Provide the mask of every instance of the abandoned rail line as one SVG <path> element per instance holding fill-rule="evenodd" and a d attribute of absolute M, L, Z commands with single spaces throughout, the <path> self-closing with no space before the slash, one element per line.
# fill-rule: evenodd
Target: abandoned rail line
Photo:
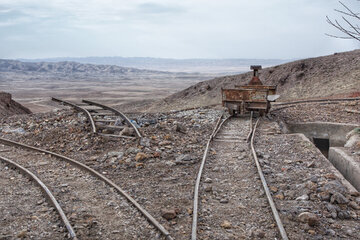
<path fill-rule="evenodd" d="M 326 98 L 324 99 L 314 99 L 308 100 L 292 101 L 286 102 L 272 103 L 273 106 L 279 106 L 295 104 L 310 103 L 328 102 L 331 103 L 336 102 L 351 101 L 355 101 L 360 100 L 360 98 Z"/>
<path fill-rule="evenodd" d="M 253 237 L 277 238 L 288 239 L 260 166 L 255 149 L 254 142 L 259 119 L 253 124 L 252 111 L 250 119 L 220 116 L 208 141 L 206 147 L 197 177 L 194 191 L 191 239 L 221 239 L 220 232 L 230 238 L 245 237 L 250 232 Z M 92 191 L 97 191 L 95 180 L 105 183 L 125 197 L 143 214 L 151 224 L 168 239 L 172 239 L 168 231 L 163 227 L 134 200 L 110 180 L 79 162 L 60 155 L 1 138 L 0 143 L 11 146 L 15 146 L 22 151 L 9 151 L 6 157 L 0 157 L 2 161 L 26 172 L 26 169 L 19 164 L 26 166 L 32 163 L 28 168 L 35 173 L 45 174 L 44 180 L 50 182 L 49 186 L 58 186 L 50 176 L 56 173 L 56 177 L 62 178 L 65 174 L 58 174 L 55 169 L 64 169 L 70 167 L 66 164 L 54 163 L 48 164 L 43 163 L 55 161 L 48 154 L 72 164 L 94 176 L 97 180 L 91 179 L 78 172 L 74 174 L 68 174 L 70 182 L 76 182 L 74 177 L 89 179 L 90 183 L 83 182 L 81 186 L 65 183 L 59 187 L 60 191 L 68 193 L 67 188 L 78 189 L 83 188 Z M 57 99 L 52 99 L 73 107 L 79 111 L 85 113 L 94 133 L 106 136 L 111 136 L 98 130 L 105 129 L 114 129 L 121 130 L 125 127 L 113 125 L 120 118 L 127 125 L 134 129 L 134 135 L 139 138 L 143 137 L 131 121 L 122 113 L 110 107 L 94 102 L 83 100 L 83 104 L 76 104 Z M 57 204 L 64 207 L 64 215 L 70 215 L 68 223 L 73 225 L 66 226 L 71 237 L 76 239 L 75 232 L 80 231 L 80 237 L 88 233 L 76 223 L 80 218 L 72 217 L 76 210 L 68 208 L 69 199 L 60 197 Z M 102 223 L 110 223 L 112 218 L 104 220 L 97 218 L 97 214 L 91 214 L 85 218 L 101 220 L 89 220 L 92 228 L 102 233 L 107 231 L 114 235 L 121 234 L 121 226 L 116 226 L 116 230 L 101 228 Z M 318 102 L 331 103 L 337 101 L 358 101 L 360 98 L 352 98 L 350 99 L 325 99 L 282 103 L 275 106 L 285 107 L 305 103 Z M 101 194 L 109 198 L 98 202 L 109 200 L 107 204 L 100 208 L 105 209 L 109 206 L 120 207 L 113 203 L 113 190 L 101 190 Z M 22 154 L 23 148 L 40 152 L 44 155 Z M 75 205 L 83 209 L 91 204 L 83 203 Z M 142 232 L 138 228 L 132 228 L 131 232 Z M 140 237 L 150 237 L 145 233 L 141 233 Z M 53 190 L 54 195 L 59 195 L 59 190 Z M 27 159 L 32 157 L 29 162 L 20 159 L 23 157 Z M 10 160 L 14 155 L 18 163 Z M 139 222 L 140 229 L 150 229 L 147 227 L 142 228 Z M 92 236 L 96 236 L 96 232 L 91 232 Z M 110 209 L 107 214 L 111 216 Z M 37 167 L 43 168 L 38 171 Z M 133 221 L 128 219 L 127 223 Z M 126 206 L 120 203 L 121 207 Z M 113 136 L 128 137 L 118 135 Z M 50 175 L 46 175 L 48 171 Z"/>
<path fill-rule="evenodd" d="M 340 102 L 359 101 L 360 101 L 360 98 L 326 98 L 322 99 L 315 99 L 309 100 L 293 101 L 287 102 L 271 103 L 272 108 L 271 110 L 272 112 L 284 109 L 284 108 L 288 108 L 299 105 L 310 103 L 329 104 L 335 104 Z"/>
<path fill-rule="evenodd" d="M 266 230 L 266 238 L 276 238 L 280 236 L 284 240 L 288 239 L 287 235 L 280 218 L 271 195 L 257 158 L 254 146 L 254 138 L 260 117 L 256 122 L 253 128 L 252 115 L 252 111 L 249 119 L 229 117 L 223 119 L 223 114 L 218 120 L 206 146 L 194 189 L 193 212 L 193 217 L 191 239 L 196 240 L 199 234 L 201 239 L 209 238 L 221 239 L 221 236 L 214 235 L 213 230 L 216 229 L 215 233 L 227 236 L 225 230 L 230 228 L 234 229 L 228 237 L 233 238 L 246 237 L 245 232 L 252 231 L 251 227 L 257 226 L 257 229 L 262 229 Z M 265 237 L 265 232 L 262 230 L 253 232 L 254 236 Z M 278 231 L 270 227 L 275 219 Z M 199 195 L 201 193 L 201 208 L 199 211 Z M 203 185 L 200 189 L 200 180 L 205 177 Z M 252 153 L 253 161 L 248 156 L 250 152 Z M 237 225 L 235 229 L 231 226 L 233 223 Z M 254 161 L 257 169 L 255 172 Z M 258 185 L 253 185 L 255 180 Z M 247 145 L 250 139 L 250 147 Z M 206 185 L 212 182 L 212 186 Z M 260 185 L 264 188 L 262 192 Z M 207 160 L 207 167 L 204 166 Z M 270 217 L 272 212 L 273 217 Z"/>
<path fill-rule="evenodd" d="M 42 191 L 45 196 L 44 197 L 50 201 L 51 205 L 55 208 L 57 212 L 60 216 L 62 223 L 66 228 L 71 239 L 77 239 L 75 232 L 69 221 L 62 208 L 54 196 L 54 195 L 44 183 L 32 172 L 26 168 L 19 164 L 7 158 L 0 156 L 0 161 L 6 165 L 10 166 L 10 168 L 14 168 L 20 171 L 24 175 L 34 182 Z M 37 205 L 42 204 L 42 200 L 38 201 L 33 201 L 37 198 L 33 196 L 31 199 L 32 201 L 33 199 L 31 207 L 33 209 Z M 18 218 L 12 221 L 12 224 L 17 221 L 22 221 Z M 10 180 L 14 181 L 15 177 L 10 177 Z M 27 185 L 23 182 L 20 182 L 22 186 Z M 34 195 L 36 195 L 33 190 L 32 188 L 31 192 Z M 11 196 L 7 202 L 11 203 Z M 9 175 L 14 173 L 10 169 L 11 173 Z M 9 186 L 13 186 L 13 184 L 9 184 Z M 34 217 L 32 218 L 38 219 L 38 217 Z M 7 195 L 11 195 L 11 192 L 9 193 Z M 16 194 L 20 194 L 17 192 L 16 190 Z M 36 212 L 34 209 L 32 212 Z M 52 232 L 47 234 L 53 234 Z M 9 150 L 4 150 L 7 151 Z M 15 181 L 18 182 L 20 181 Z"/>
<path fill-rule="evenodd" d="M 0 144 L 12 147 L 2 153 L 0 160 L 15 167 L 31 176 L 34 179 L 30 171 L 35 173 L 43 182 L 37 182 L 42 185 L 44 191 L 49 192 L 51 188 L 55 196 L 51 197 L 52 201 L 62 218 L 64 223 L 68 230 L 71 238 L 103 238 L 110 239 L 129 238 L 145 239 L 154 238 L 160 233 L 167 239 L 172 239 L 168 231 L 129 195 L 115 183 L 98 172 L 77 161 L 58 154 L 6 139 L 0 137 Z M 68 221 L 65 214 L 70 216 Z M 16 161 L 8 159 L 9 158 L 17 159 Z"/>
<path fill-rule="evenodd" d="M 134 137 L 121 134 L 125 127 L 124 123 L 130 128 L 131 128 L 134 133 L 133 135 L 137 138 L 142 138 L 141 134 L 137 128 L 125 114 L 111 107 L 95 102 L 87 100 L 82 100 L 82 104 L 78 104 L 52 97 L 52 100 L 72 107 L 76 110 L 85 114 L 91 126 L 92 132 L 106 137 L 132 138 Z M 107 133 L 112 131 L 112 134 Z M 106 133 L 103 132 L 105 129 Z"/>

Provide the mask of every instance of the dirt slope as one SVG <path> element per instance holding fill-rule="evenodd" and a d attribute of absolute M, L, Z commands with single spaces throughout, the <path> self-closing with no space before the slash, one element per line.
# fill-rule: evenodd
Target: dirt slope
<path fill-rule="evenodd" d="M 263 83 L 267 85 L 278 85 L 278 92 L 281 96 L 279 101 L 284 101 L 298 99 L 347 96 L 352 97 L 360 96 L 360 50 L 350 51 L 351 52 L 336 53 L 332 55 L 314 58 L 305 59 L 264 69 L 260 73 L 260 77 Z M 148 106 L 140 106 L 135 110 L 152 111 L 165 111 L 176 110 L 221 103 L 221 88 L 233 87 L 235 85 L 246 84 L 251 78 L 251 72 L 243 74 L 221 77 L 199 83 Z"/>
<path fill-rule="evenodd" d="M 11 98 L 11 94 L 3 92 L 0 92 L 0 118 L 12 115 L 19 114 L 28 114 L 32 112 L 27 108 L 16 102 Z"/>

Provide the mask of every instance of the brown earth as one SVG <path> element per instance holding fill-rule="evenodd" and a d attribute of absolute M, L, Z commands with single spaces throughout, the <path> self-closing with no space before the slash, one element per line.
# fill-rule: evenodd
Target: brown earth
<path fill-rule="evenodd" d="M 28 114 L 32 112 L 27 108 L 25 107 L 13 100 L 11 94 L 3 92 L 0 92 L 0 117 L 4 117 L 13 115 L 18 114 Z"/>
<path fill-rule="evenodd" d="M 350 51 L 351 52 L 336 53 L 332 55 L 300 60 L 264 69 L 260 71 L 260 78 L 265 85 L 277 85 L 277 93 L 281 96 L 278 101 L 286 101 L 298 99 L 306 99 L 328 97 L 355 97 L 360 96 L 360 50 Z M 198 83 L 186 89 L 156 102 L 145 103 L 141 102 L 120 106 L 125 109 L 130 107 L 134 110 L 153 112 L 158 111 L 165 111 L 185 109 L 203 106 L 215 105 L 221 103 L 221 88 L 230 88 L 236 85 L 243 85 L 248 83 L 251 78 L 251 72 L 242 74 L 220 77 Z"/>
<path fill-rule="evenodd" d="M 221 112 L 210 108 L 205 108 L 166 114 L 133 114 L 129 117 L 135 120 L 142 126 L 140 130 L 145 139 L 139 142 L 134 140 L 111 140 L 90 133 L 90 127 L 83 115 L 71 110 L 64 110 L 43 114 L 19 115 L 0 119 L 0 125 L 10 130 L 0 132 L 0 136 L 56 152 L 73 158 L 99 171 L 118 184 L 156 218 L 171 234 L 175 239 L 189 239 L 191 231 L 193 188 L 207 140 Z M 274 196 L 274 200 L 290 239 L 355 239 L 359 231 L 360 201 L 359 193 L 351 193 L 344 188 L 325 163 L 327 161 L 313 145 L 292 135 L 281 134 L 279 128 L 275 122 L 263 120 L 259 128 L 260 132 L 256 136 L 255 147 L 266 178 Z M 224 155 L 225 145 L 212 145 L 209 158 L 205 166 L 203 179 L 201 184 L 199 232 L 200 239 L 234 239 L 231 235 L 242 236 L 246 239 L 258 239 L 265 234 L 265 239 L 277 233 L 263 230 L 270 229 L 276 231 L 275 225 L 270 223 L 271 215 L 265 212 L 267 205 L 264 199 L 254 203 L 262 205 L 263 214 L 258 214 L 253 206 L 247 209 L 252 221 L 239 221 L 231 214 L 225 214 L 220 220 L 213 217 L 222 215 L 215 206 L 240 203 L 246 206 L 251 203 L 250 193 L 259 196 L 263 192 L 257 178 L 253 175 L 249 178 L 253 182 L 239 181 L 238 176 L 245 171 L 249 174 L 256 171 L 254 163 L 247 158 L 248 150 L 241 153 L 240 148 L 246 145 L 228 144 L 227 149 L 237 146 L 233 154 Z M 64 234 L 57 228 L 52 228 L 43 224 L 36 229 L 32 229 L 29 223 L 33 219 L 19 219 L 15 225 L 5 225 L 5 221 L 0 222 L 0 236 L 14 237 L 26 229 L 29 236 L 36 236 L 43 229 L 45 233 Z M 308 115 L 310 121 L 314 121 L 318 115 L 327 117 L 328 121 L 336 122 L 338 115 L 329 114 L 334 106 L 319 108 L 317 114 Z M 84 204 L 84 214 L 78 214 L 74 222 L 78 224 L 86 220 L 91 209 L 89 204 Z M 0 216 L 9 216 L 11 208 L 6 202 L 0 210 Z M 85 227 L 80 229 L 82 236 L 94 236 L 91 228 Z M 117 224 L 129 224 L 125 218 L 108 225 L 104 230 L 113 228 Z M 306 223 L 301 217 L 304 213 L 314 217 L 314 223 Z M 31 212 L 30 216 L 38 216 L 36 211 L 31 211 L 31 203 L 22 208 L 24 212 Z M 349 204 L 341 204 L 330 199 L 333 194 L 339 197 Z M 282 119 L 294 118 L 285 111 L 280 111 Z M 236 175 L 228 174 L 231 167 L 241 169 Z M 96 189 L 87 188 L 91 194 L 104 189 L 101 185 Z M 5 179 L 11 178 L 11 173 L 5 169 L 2 173 Z M 164 218 L 164 212 L 174 213 L 174 219 Z M 99 222 L 99 226 L 105 223 L 99 214 L 93 220 Z M 352 112 L 353 118 L 348 117 L 347 122 L 353 122 L 359 116 Z M 246 128 L 237 118 L 236 129 Z M 21 205 L 24 199 L 15 199 L 13 205 Z M 12 152 L 5 153 L 10 158 L 18 155 Z M 354 108 L 359 105 L 350 103 L 346 108 Z M 124 234 L 135 234 L 129 227 Z M 137 159 L 139 152 L 145 155 L 144 159 Z M 240 207 L 237 212 L 245 212 L 241 205 L 235 205 Z M 177 131 L 179 125 L 186 130 L 182 132 Z M 219 132 L 218 137 L 224 137 L 226 132 Z M 267 219 L 265 227 L 259 224 Z M 56 216 L 44 215 L 49 219 Z M 208 187 L 213 191 L 205 192 Z M 245 157 L 240 159 L 232 156 Z M 237 234 L 243 229 L 242 235 Z M 300 109 L 295 112 L 300 115 Z M 243 184 L 242 188 L 235 187 Z M 248 131 L 243 130 L 241 135 Z"/>

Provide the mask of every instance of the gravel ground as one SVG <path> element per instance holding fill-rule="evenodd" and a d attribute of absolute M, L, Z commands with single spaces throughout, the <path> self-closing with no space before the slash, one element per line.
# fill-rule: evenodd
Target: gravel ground
<path fill-rule="evenodd" d="M 329 162 L 312 143 L 303 139 L 297 135 L 287 135 L 281 134 L 277 123 L 267 121 L 260 124 L 260 132 L 256 135 L 256 139 L 255 147 L 264 173 L 286 230 L 290 239 L 359 239 L 360 225 L 360 194 L 357 192 L 351 192 L 334 173 Z"/>
<path fill-rule="evenodd" d="M 210 156 L 205 165 L 202 186 L 201 184 L 200 199 L 199 224 L 198 235 L 199 239 L 245 239 L 258 238 L 273 239 L 280 238 L 272 214 L 253 160 L 250 154 L 246 137 L 250 130 L 249 124 L 250 124 L 249 118 L 238 118 L 228 120 L 221 129 L 217 135 L 216 140 L 211 144 Z"/>
<path fill-rule="evenodd" d="M 360 101 L 358 100 L 356 101 L 343 102 L 333 103 L 308 103 L 293 105 L 278 106 L 274 106 L 271 110 L 270 115 L 276 119 L 280 118 L 286 122 L 312 122 L 319 121 L 326 122 L 347 123 L 360 124 L 360 115 L 357 111 L 360 111 Z M 356 110 L 357 112 L 351 112 Z"/>
<path fill-rule="evenodd" d="M 115 182 L 133 197 L 168 230 L 175 239 L 188 239 L 191 231 L 193 187 L 205 144 L 220 113 L 219 111 L 210 109 L 198 109 L 181 112 L 175 112 L 167 114 L 137 114 L 130 116 L 142 125 L 141 131 L 145 138 L 141 143 L 135 140 L 112 140 L 89 134 L 90 128 L 85 124 L 85 117 L 70 110 L 62 110 L 54 113 L 13 117 L 2 120 L 2 126 L 6 131 L 0 134 L 4 137 L 60 153 L 80 161 L 101 172 Z"/>
<path fill-rule="evenodd" d="M 147 222 L 143 216 L 122 197 L 111 188 L 106 185 L 89 174 L 82 171 L 65 162 L 41 153 L 24 150 L 12 147 L 10 151 L 3 154 L 6 157 L 14 160 L 36 174 L 48 187 L 53 193 L 69 219 L 79 239 L 160 239 L 158 232 Z"/>
<path fill-rule="evenodd" d="M 17 170 L 11 168 L 2 162 L 0 162 L 0 184 L 1 188 L 0 215 L 0 239 L 6 240 L 9 239 L 21 238 L 38 239 L 64 239 L 67 235 L 67 230 L 63 225 L 58 214 L 52 206 L 47 201 L 39 186 L 32 182 L 25 176 Z M 3 147 L 0 148 L 4 151 Z"/>
<path fill-rule="evenodd" d="M 0 119 L 0 136 L 43 148 L 71 157 L 84 163 L 101 172 L 115 182 L 133 197 L 168 230 L 175 239 L 189 239 L 191 230 L 193 189 L 200 161 L 207 141 L 221 111 L 207 108 L 176 112 L 149 114 L 130 114 L 131 118 L 137 120 L 144 138 L 141 142 L 127 139 L 111 140 L 91 134 L 91 130 L 84 116 L 68 109 L 50 113 L 25 116 L 21 115 Z M 267 179 L 290 239 L 356 239 L 359 228 L 359 210 L 355 209 L 360 203 L 357 193 L 349 193 L 329 171 L 323 163 L 327 161 L 315 147 L 297 137 L 290 135 L 281 135 L 277 125 L 272 123 L 263 123 L 260 128 L 263 139 L 257 138 L 256 148 Z M 220 239 L 221 232 L 229 239 L 237 239 L 233 235 L 245 238 L 260 238 L 265 232 L 265 239 L 277 236 L 276 228 L 267 213 L 268 207 L 262 198 L 263 194 L 259 179 L 251 174 L 257 171 L 248 155 L 244 154 L 244 159 L 240 160 L 229 156 L 221 156 L 222 152 L 242 150 L 243 143 L 236 145 L 224 142 L 218 142 L 208 160 L 210 165 L 205 165 L 205 178 L 212 178 L 212 184 L 204 183 L 201 190 L 205 195 L 205 203 L 201 202 L 202 209 L 213 206 L 233 207 L 232 202 L 240 203 L 247 207 L 251 203 L 250 196 L 257 196 L 255 203 L 262 207 L 263 213 L 257 213 L 255 208 L 235 209 L 240 219 L 244 213 L 252 222 L 245 225 L 246 219 L 239 221 L 232 214 L 224 214 L 220 220 L 213 217 L 222 215 L 220 211 L 212 213 L 208 209 L 205 216 L 214 215 L 205 222 Z M 355 105 L 319 105 L 317 113 L 315 104 L 306 107 L 286 108 L 272 112 L 272 117 L 293 121 L 320 121 L 358 123 L 358 115 L 351 113 L 347 117 L 337 109 L 350 108 L 356 110 L 359 103 Z M 94 238 L 100 236 L 90 231 L 109 232 L 115 225 L 110 221 L 108 226 L 93 226 L 89 229 L 83 227 L 84 234 L 91 233 Z M 92 190 L 83 194 L 93 194 L 98 193 L 111 201 L 109 191 L 100 184 L 101 188 L 85 187 Z M 212 239 L 206 225 L 199 225 L 201 237 Z M 135 229 L 126 225 L 125 233 L 133 236 Z M 340 193 L 350 202 L 345 204 L 336 202 L 341 199 Z M 119 220 L 117 225 L 128 224 L 126 216 Z M 224 194 L 228 197 L 228 203 L 219 203 Z M 213 185 L 213 191 L 205 192 L 207 185 Z M 15 228 L 10 234 L 19 233 L 23 228 Z M 247 187 L 246 191 L 237 192 L 237 185 L 241 188 Z M 241 177 L 244 181 L 234 181 L 233 176 Z M 250 182 L 245 180 L 246 172 L 251 176 Z M 227 223 L 221 227 L 226 219 L 232 228 L 227 228 Z M 257 225 L 254 220 L 263 216 Z M 237 165 L 237 161 L 242 161 L 243 165 Z M 141 221 L 137 225 L 148 224 Z M 303 211 L 309 213 L 299 216 Z M 106 205 L 103 200 L 98 200 L 102 204 Z M 242 176 L 242 167 L 246 170 Z M 301 196 L 304 200 L 295 200 Z M 219 172 L 213 171 L 218 166 Z M 147 233 L 153 232 L 148 228 Z M 113 206 L 102 206 L 108 208 Z"/>

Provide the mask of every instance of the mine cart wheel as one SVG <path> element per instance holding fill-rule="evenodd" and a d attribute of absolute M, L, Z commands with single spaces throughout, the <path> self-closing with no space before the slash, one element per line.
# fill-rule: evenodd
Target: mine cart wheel
<path fill-rule="evenodd" d="M 229 108 L 228 111 L 231 116 L 234 116 L 235 114 L 235 110 Z"/>

